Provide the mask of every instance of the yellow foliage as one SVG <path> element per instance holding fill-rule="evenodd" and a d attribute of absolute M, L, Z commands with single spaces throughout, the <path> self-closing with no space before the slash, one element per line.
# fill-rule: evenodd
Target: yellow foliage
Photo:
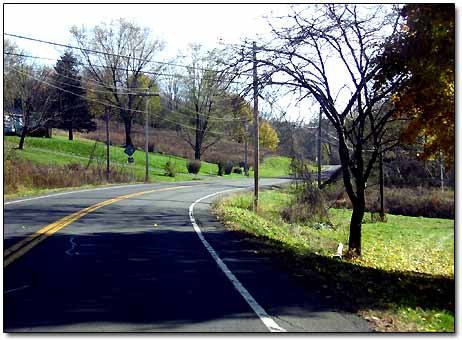
<path fill-rule="evenodd" d="M 259 141 L 260 145 L 269 149 L 272 151 L 276 150 L 279 144 L 279 139 L 277 133 L 269 123 L 265 121 L 262 121 L 259 127 Z"/>

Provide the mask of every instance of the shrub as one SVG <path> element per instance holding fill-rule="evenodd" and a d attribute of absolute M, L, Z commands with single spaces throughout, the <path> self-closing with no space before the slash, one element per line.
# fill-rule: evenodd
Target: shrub
<path fill-rule="evenodd" d="M 171 177 L 175 177 L 176 175 L 176 164 L 169 160 L 165 163 L 164 168 L 165 177 L 166 176 Z"/>
<path fill-rule="evenodd" d="M 454 200 L 454 192 L 449 190 L 442 193 L 440 189 L 432 188 L 416 187 L 414 188 L 385 188 L 384 194 L 385 202 L 385 212 L 398 215 L 444 218 L 454 218 L 455 211 Z M 335 189 L 330 185 L 328 190 L 324 190 L 324 194 L 331 203 L 330 206 L 338 208 L 352 208 L 350 200 L 340 184 Z M 379 211 L 379 188 L 375 186 L 366 189 L 366 210 L 373 213 Z"/>
<path fill-rule="evenodd" d="M 290 223 L 321 223 L 330 224 L 324 198 L 322 191 L 318 188 L 316 183 L 311 178 L 308 174 L 302 183 L 294 187 L 294 199 L 289 206 L 284 209 L 281 214 L 283 219 Z"/>
<path fill-rule="evenodd" d="M 107 182 L 106 175 L 106 166 L 102 165 L 92 166 L 88 168 L 79 163 L 70 163 L 64 166 L 46 165 L 20 159 L 6 159 L 4 163 L 4 173 L 5 193 L 10 194 L 18 193 L 33 189 L 45 189 L 71 187 L 76 187 L 88 184 L 99 184 Z M 110 171 L 110 181 L 114 183 L 129 182 L 131 178 L 130 173 L 121 168 L 111 166 Z"/>
<path fill-rule="evenodd" d="M 226 175 L 230 175 L 232 171 L 233 167 L 233 162 L 229 160 L 224 163 L 224 174 Z"/>
<path fill-rule="evenodd" d="M 243 172 L 242 168 L 238 167 L 237 167 L 233 169 L 233 173 L 240 174 L 244 173 Z"/>
<path fill-rule="evenodd" d="M 201 166 L 201 162 L 198 160 L 190 160 L 189 162 L 188 160 L 187 167 L 188 173 L 197 174 L 199 173 Z"/>
<path fill-rule="evenodd" d="M 220 161 L 217 162 L 218 170 L 218 176 L 223 176 L 224 162 L 220 160 Z"/>

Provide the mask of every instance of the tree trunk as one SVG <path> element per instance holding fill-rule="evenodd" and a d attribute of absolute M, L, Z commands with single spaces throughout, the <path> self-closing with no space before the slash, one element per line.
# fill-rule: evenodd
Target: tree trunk
<path fill-rule="evenodd" d="M 197 144 L 197 139 L 196 137 L 195 152 L 195 160 L 200 160 L 201 158 L 201 148 L 199 144 Z"/>
<path fill-rule="evenodd" d="M 73 130 L 71 126 L 68 130 L 68 139 L 71 141 L 73 141 Z"/>
<path fill-rule="evenodd" d="M 20 149 L 20 150 L 24 149 L 24 146 L 25 138 L 27 134 L 28 130 L 27 126 L 24 126 L 22 130 L 19 144 L 18 149 Z"/>
<path fill-rule="evenodd" d="M 196 119 L 195 126 L 196 124 L 195 135 L 195 143 L 194 147 L 195 155 L 195 160 L 200 160 L 201 156 L 202 142 L 200 127 L 200 118 L 198 114 L 196 114 Z"/>
<path fill-rule="evenodd" d="M 350 223 L 349 248 L 349 255 L 352 256 L 357 257 L 361 256 L 361 231 L 362 221 L 364 216 L 365 210 L 365 189 L 362 185 L 358 185 L 357 193 L 357 197 L 353 204 L 353 211 Z"/>
<path fill-rule="evenodd" d="M 131 127 L 132 123 L 131 119 L 127 118 L 124 118 L 125 132 L 126 144 L 125 142 L 126 147 L 128 145 L 133 145 L 131 137 Z"/>

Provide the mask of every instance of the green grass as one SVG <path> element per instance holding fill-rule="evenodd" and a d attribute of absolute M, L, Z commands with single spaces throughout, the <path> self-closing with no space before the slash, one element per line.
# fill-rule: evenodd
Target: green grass
<path fill-rule="evenodd" d="M 269 156 L 264 159 L 260 165 L 259 172 L 261 177 L 282 177 L 289 176 L 290 170 L 291 158 L 283 156 Z M 309 163 L 308 168 L 313 171 L 316 171 L 315 165 Z M 251 171 L 250 174 L 253 175 L 253 171 Z"/>
<path fill-rule="evenodd" d="M 447 219 L 416 217 L 393 215 L 387 215 L 387 223 L 364 223 L 362 237 L 363 246 L 361 264 L 385 270 L 410 271 L 420 273 L 453 277 L 454 273 L 454 220 Z M 351 216 L 351 210 L 337 209 L 331 209 L 330 213 L 332 221 L 342 229 L 347 230 Z M 365 222 L 370 219 L 366 213 Z"/>
<path fill-rule="evenodd" d="M 93 162 L 104 162 L 106 153 L 105 145 L 99 142 L 95 145 L 95 141 L 84 139 L 77 139 L 70 141 L 64 136 L 56 136 L 50 139 L 30 137 L 26 138 L 24 150 L 17 150 L 16 152 L 21 158 L 44 164 L 64 165 L 73 162 L 87 164 L 90 157 L 93 153 Z M 150 176 L 153 180 L 172 181 L 177 181 L 190 180 L 196 176 L 188 174 L 186 166 L 188 160 L 181 157 L 156 153 L 150 153 L 149 157 L 150 169 Z M 289 172 L 290 159 L 286 157 L 277 156 L 268 157 L 261 165 L 260 172 L 262 177 L 268 177 L 287 176 Z M 127 162 L 127 157 L 122 147 L 114 146 L 110 146 L 110 156 L 111 162 L 119 164 L 129 170 L 130 168 Z M 137 150 L 133 155 L 135 162 L 135 174 L 138 180 L 144 179 L 145 167 L 145 153 L 141 150 Z M 206 162 L 202 161 L 201 169 L 198 176 L 216 176 L 218 169 L 216 164 Z M 164 176 L 164 166 L 169 160 L 176 165 L 177 172 L 177 176 L 173 178 Z M 5 149 L 17 146 L 19 142 L 19 137 L 15 136 L 5 136 Z M 233 173 L 224 177 L 226 178 L 242 178 L 243 175 Z"/>
<path fill-rule="evenodd" d="M 79 163 L 86 167 L 87 165 L 105 167 L 106 157 L 106 147 L 104 143 L 77 137 L 73 141 L 69 141 L 66 135 L 57 135 L 52 138 L 40 138 L 28 137 L 25 141 L 25 147 L 22 151 L 15 149 L 20 141 L 18 136 L 4 136 L 4 157 L 12 156 L 25 160 L 44 165 L 61 166 L 72 163 Z M 149 153 L 149 173 L 150 181 L 178 181 L 199 180 L 209 176 L 217 177 L 218 168 L 216 164 L 201 161 L 201 170 L 197 175 L 189 174 L 186 165 L 188 160 L 181 157 L 156 153 Z M 267 158 L 262 166 L 264 176 L 284 176 L 288 174 L 288 158 L 275 156 Z M 110 155 L 111 165 L 115 166 L 123 172 L 131 173 L 133 166 L 127 163 L 127 156 L 121 146 L 110 146 Z M 143 182 L 145 175 L 145 152 L 137 149 L 133 156 L 135 161 L 133 168 L 136 182 Z M 21 187 L 20 191 L 13 193 L 8 193 L 8 199 L 18 197 L 45 193 L 52 189 L 59 190 L 59 188 L 41 188 Z M 174 162 L 177 172 L 175 177 L 165 176 L 164 166 L 169 161 Z M 244 174 L 232 174 L 223 176 L 223 178 L 243 178 Z"/>
<path fill-rule="evenodd" d="M 259 171 L 261 177 L 269 177 L 288 176 L 289 174 L 290 158 L 281 156 L 275 156 L 264 159 L 260 166 Z"/>
<path fill-rule="evenodd" d="M 21 158 L 45 164 L 63 165 L 72 162 L 76 162 L 84 164 L 88 164 L 89 158 L 93 153 L 93 162 L 105 162 L 106 149 L 103 143 L 97 142 L 95 147 L 95 142 L 90 140 L 82 139 L 77 139 L 73 141 L 69 141 L 65 137 L 57 136 L 52 139 L 27 137 L 24 150 L 17 150 L 16 152 Z M 157 153 L 150 153 L 149 157 L 150 171 L 150 176 L 156 180 L 185 180 L 192 179 L 194 176 L 187 173 L 186 164 L 188 160 L 180 157 L 165 155 Z M 127 162 L 127 157 L 122 147 L 110 146 L 110 158 L 111 162 L 116 163 L 130 170 L 130 166 Z M 135 161 L 134 165 L 136 177 L 140 179 L 144 178 L 145 166 L 145 155 L 144 151 L 138 150 L 133 155 Z M 164 165 L 169 160 L 175 163 L 178 172 L 176 177 L 172 178 L 164 176 Z M 202 162 L 202 166 L 198 175 L 213 175 L 217 173 L 217 168 L 216 164 Z M 18 145 L 19 137 L 13 136 L 9 136 L 5 138 L 7 144 L 14 145 Z"/>
<path fill-rule="evenodd" d="M 450 332 L 454 331 L 454 220 L 388 215 L 388 223 L 370 223 L 370 216 L 366 215 L 362 233 L 362 258 L 353 260 L 345 259 L 340 260 L 333 258 L 339 241 L 348 245 L 348 228 L 351 210 L 343 209 L 330 209 L 329 214 L 334 228 L 317 230 L 307 225 L 288 224 L 280 217 L 283 210 L 291 201 L 291 192 L 287 190 L 279 191 L 262 191 L 259 198 L 259 215 L 251 211 L 252 194 L 243 194 L 232 196 L 216 204 L 215 208 L 222 221 L 232 229 L 243 232 L 261 241 L 274 247 L 276 260 L 286 255 L 289 270 L 308 281 L 316 279 L 329 285 L 339 301 L 350 308 L 354 307 L 359 314 L 373 323 L 376 330 L 383 331 L 435 331 Z"/>

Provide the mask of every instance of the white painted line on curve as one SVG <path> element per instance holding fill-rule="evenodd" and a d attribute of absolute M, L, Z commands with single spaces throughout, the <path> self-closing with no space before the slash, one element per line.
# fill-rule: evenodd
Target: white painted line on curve
<path fill-rule="evenodd" d="M 258 303 L 230 270 L 227 266 L 221 259 L 210 244 L 205 239 L 200 228 L 197 224 L 193 212 L 194 206 L 201 201 L 208 198 L 222 193 L 245 189 L 247 188 L 241 188 L 239 189 L 229 189 L 211 194 L 198 199 L 189 206 L 189 217 L 194 229 L 202 243 L 209 252 L 219 267 L 231 282 L 235 288 L 242 296 L 264 324 L 270 332 L 286 332 L 286 330 L 278 325 Z"/>
<path fill-rule="evenodd" d="M 66 195 L 70 194 L 86 192 L 91 191 L 103 190 L 114 189 L 129 187 L 133 187 L 142 185 L 146 185 L 144 184 L 136 184 L 132 185 L 128 184 L 129 185 L 114 186 L 99 188 L 87 189 L 70 191 L 59 193 L 29 198 L 23 199 L 7 202 L 4 203 L 4 205 L 7 205 L 19 203 L 27 201 L 58 196 Z"/>

